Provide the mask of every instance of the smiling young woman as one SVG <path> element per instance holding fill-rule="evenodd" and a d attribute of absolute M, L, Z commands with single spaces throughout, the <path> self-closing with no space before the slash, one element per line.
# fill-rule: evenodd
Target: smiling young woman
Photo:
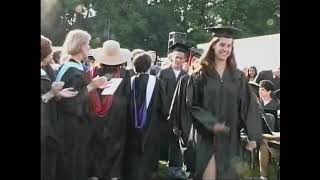
<path fill-rule="evenodd" d="M 194 121 L 194 125 L 197 131 L 196 141 L 196 170 L 195 174 L 198 179 L 239 179 L 239 174 L 234 167 L 238 166 L 234 162 L 239 156 L 240 140 L 240 131 L 243 127 L 247 130 L 250 141 L 247 147 L 250 151 L 256 148 L 256 141 L 261 140 L 261 121 L 257 121 L 257 100 L 251 91 L 247 79 L 241 70 L 237 69 L 237 67 L 233 51 L 234 50 L 233 43 L 234 41 L 233 36 L 235 29 L 227 27 L 225 28 L 211 28 L 216 33 L 210 42 L 207 50 L 200 59 L 202 67 L 191 76 L 188 87 L 187 103 L 190 109 L 191 115 Z"/>

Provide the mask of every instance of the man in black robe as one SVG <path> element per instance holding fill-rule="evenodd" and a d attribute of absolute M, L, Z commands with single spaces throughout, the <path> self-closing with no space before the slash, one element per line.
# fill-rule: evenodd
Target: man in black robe
<path fill-rule="evenodd" d="M 184 150 L 183 156 L 183 160 L 187 167 L 186 171 L 191 174 L 187 177 L 192 179 L 195 168 L 194 160 L 195 156 L 194 147 L 194 134 L 195 132 L 193 126 L 191 115 L 187 108 L 186 103 L 186 88 L 190 75 L 185 75 L 180 79 L 178 83 L 172 100 L 168 119 L 174 131 L 174 134 L 180 138 L 181 144 Z"/>
<path fill-rule="evenodd" d="M 190 76 L 187 74 L 182 77 L 179 81 L 176 87 L 171 104 L 169 115 L 168 119 L 170 123 L 174 130 L 174 133 L 180 137 L 182 141 L 182 145 L 184 150 L 183 155 L 183 160 L 186 166 L 186 171 L 190 173 L 188 178 L 193 178 L 195 169 L 195 153 L 194 149 L 195 137 L 196 130 L 193 126 L 191 114 L 187 108 L 186 103 L 187 87 Z M 190 48 L 191 53 L 193 58 L 189 58 L 190 62 L 188 62 L 190 65 L 190 73 L 199 67 L 200 64 L 199 59 L 202 54 L 202 52 L 194 48 Z"/>
<path fill-rule="evenodd" d="M 137 59 L 134 59 L 135 69 L 138 74 L 132 77 L 131 78 L 130 94 L 127 94 L 130 100 L 128 112 L 128 121 L 127 138 L 125 151 L 124 176 L 123 180 L 151 180 L 152 172 L 156 167 L 160 156 L 160 138 L 161 140 L 159 125 L 161 121 L 165 121 L 168 113 L 168 106 L 166 97 L 161 80 L 152 75 L 147 74 L 146 71 L 150 68 L 151 60 L 147 54 L 137 55 Z"/>
<path fill-rule="evenodd" d="M 187 73 L 186 71 L 182 70 L 182 65 L 186 60 L 186 55 L 188 48 L 185 44 L 176 43 L 170 47 L 171 52 L 172 50 L 171 59 L 172 63 L 170 67 L 163 70 L 159 72 L 159 78 L 163 81 L 164 85 L 165 92 L 167 96 L 170 104 L 179 79 Z M 182 171 L 182 165 L 183 167 L 182 158 L 182 154 L 180 150 L 179 137 L 173 133 L 173 127 L 167 122 L 163 122 L 160 126 L 162 133 L 163 140 L 161 144 L 163 146 L 162 153 L 166 153 L 167 149 L 166 145 L 169 141 L 169 158 L 168 156 L 169 164 L 169 176 L 174 177 L 172 178 L 178 177 L 183 178 Z"/>

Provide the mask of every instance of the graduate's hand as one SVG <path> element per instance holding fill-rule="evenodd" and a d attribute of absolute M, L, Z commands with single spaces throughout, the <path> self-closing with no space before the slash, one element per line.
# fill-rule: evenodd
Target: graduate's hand
<path fill-rule="evenodd" d="M 257 146 L 256 141 L 249 141 L 245 148 L 248 150 L 252 152 Z"/>
<path fill-rule="evenodd" d="M 226 127 L 224 123 L 216 123 L 213 128 L 214 133 L 216 134 L 224 132 Z"/>
<path fill-rule="evenodd" d="M 92 84 L 92 87 L 95 89 L 99 88 L 102 89 L 107 88 L 109 85 L 108 79 L 105 77 L 100 77 L 98 76 L 94 78 L 90 84 Z"/>
<path fill-rule="evenodd" d="M 62 98 L 71 98 L 77 95 L 78 93 L 76 90 L 75 92 L 73 88 L 65 88 L 63 89 L 62 90 L 58 92 L 57 97 Z"/>
<path fill-rule="evenodd" d="M 64 82 L 53 82 L 52 85 L 50 92 L 51 93 L 55 96 L 56 95 L 57 95 L 59 91 L 61 91 L 64 85 Z"/>

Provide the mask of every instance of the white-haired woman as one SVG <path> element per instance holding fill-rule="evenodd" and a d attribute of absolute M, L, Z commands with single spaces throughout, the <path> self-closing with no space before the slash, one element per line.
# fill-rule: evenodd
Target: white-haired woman
<path fill-rule="evenodd" d="M 62 151 L 62 158 L 58 165 L 59 167 L 57 177 L 60 180 L 88 180 L 88 149 L 91 132 L 91 122 L 89 118 L 89 99 L 88 92 L 98 88 L 104 88 L 108 81 L 104 78 L 95 78 L 89 85 L 87 82 L 86 77 L 81 61 L 86 58 L 90 49 L 89 44 L 91 37 L 86 31 L 80 30 L 73 30 L 68 33 L 63 46 L 63 52 L 69 55 L 69 57 L 65 63 L 61 67 L 57 76 L 56 81 L 62 81 L 65 83 L 64 87 L 71 87 L 79 93 L 73 98 L 59 100 L 57 108 L 59 116 L 59 121 L 62 125 L 60 130 L 61 130 L 63 142 Z"/>

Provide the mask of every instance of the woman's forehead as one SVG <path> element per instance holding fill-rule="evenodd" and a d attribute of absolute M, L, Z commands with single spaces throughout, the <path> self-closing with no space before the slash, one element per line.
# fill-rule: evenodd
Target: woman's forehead
<path fill-rule="evenodd" d="M 224 43 L 231 44 L 233 43 L 233 39 L 231 38 L 226 38 L 223 37 L 219 38 L 218 44 L 219 42 L 222 43 L 220 42 Z"/>

